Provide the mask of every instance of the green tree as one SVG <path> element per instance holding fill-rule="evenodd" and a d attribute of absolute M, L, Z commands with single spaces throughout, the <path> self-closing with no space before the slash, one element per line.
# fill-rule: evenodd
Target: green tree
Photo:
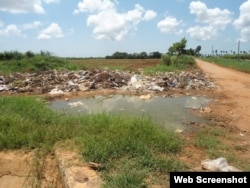
<path fill-rule="evenodd" d="M 175 65 L 177 66 L 178 62 L 178 60 L 179 56 L 185 54 L 185 50 L 187 41 L 185 38 L 182 38 L 180 42 L 173 43 L 168 50 L 168 54 L 172 55 L 171 56 L 175 55 L 176 57 Z"/>
<path fill-rule="evenodd" d="M 149 58 L 155 58 L 153 59 L 161 58 L 162 54 L 160 52 L 156 51 L 154 52 L 150 52 L 149 54 Z"/>
<path fill-rule="evenodd" d="M 140 58 L 142 59 L 146 59 L 147 57 L 147 53 L 145 52 L 141 52 L 139 55 Z"/>
<path fill-rule="evenodd" d="M 171 55 L 174 55 L 179 56 L 185 53 L 185 51 L 187 40 L 184 38 L 182 38 L 180 42 L 173 43 L 172 46 L 168 49 L 168 53 Z"/>
<path fill-rule="evenodd" d="M 35 56 L 35 54 L 31 51 L 27 51 L 26 53 L 25 51 L 25 56 L 29 58 L 31 58 Z"/>
<path fill-rule="evenodd" d="M 197 46 L 195 50 L 195 54 L 193 55 L 200 56 L 201 46 L 199 46 L 201 45 Z"/>

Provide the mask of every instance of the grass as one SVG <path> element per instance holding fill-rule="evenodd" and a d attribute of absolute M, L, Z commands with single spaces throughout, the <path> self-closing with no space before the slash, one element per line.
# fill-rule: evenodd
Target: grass
<path fill-rule="evenodd" d="M 20 59 L 0 60 L 0 74 L 8 74 L 16 72 L 26 72 L 41 71 L 57 69 L 59 70 L 62 69 L 74 70 L 78 68 L 83 68 L 81 67 L 75 67 L 77 66 L 69 63 L 69 62 L 62 58 L 49 56 L 40 55 L 36 55 L 32 57 L 24 57 Z"/>
<path fill-rule="evenodd" d="M 211 62 L 213 62 L 221 66 L 222 66 L 238 70 L 243 72 L 250 73 L 250 62 L 249 60 L 237 59 L 231 59 L 219 57 L 210 57 L 208 58 L 202 58 L 205 60 Z"/>
<path fill-rule="evenodd" d="M 226 131 L 222 129 L 217 127 L 218 128 L 213 127 L 211 130 L 211 127 L 207 127 L 196 132 L 193 142 L 195 146 L 200 148 L 206 151 L 210 159 L 214 159 L 218 158 L 222 156 L 226 158 L 229 163 L 233 163 L 239 166 L 241 166 L 241 170 L 242 168 L 246 168 L 239 164 L 241 163 L 243 164 L 246 163 L 237 158 L 234 152 L 235 150 L 231 147 L 228 145 L 224 143 L 226 137 L 227 137 L 227 133 Z M 230 140 L 233 138 L 228 138 L 226 138 Z"/>
<path fill-rule="evenodd" d="M 218 155 L 222 154 L 217 152 L 220 150 L 221 150 L 225 149 L 225 145 L 224 145 L 221 143 L 219 138 L 225 136 L 225 134 L 222 130 L 214 129 L 202 129 L 196 133 L 194 140 L 194 145 L 203 149 L 207 150 L 210 158 L 215 158 L 220 156 Z"/>
<path fill-rule="evenodd" d="M 58 142 L 70 139 L 75 141 L 86 161 L 101 163 L 103 168 L 99 169 L 105 179 L 107 187 L 139 187 L 145 185 L 145 180 L 151 177 L 158 179 L 168 176 L 168 172 L 173 171 L 184 170 L 187 166 L 175 157 L 182 149 L 181 141 L 175 133 L 164 130 L 156 125 L 149 118 L 137 118 L 129 116 L 119 115 L 107 115 L 105 113 L 85 116 L 60 114 L 51 110 L 42 98 L 30 97 L 7 96 L 5 97 L 0 97 L 0 150 L 11 149 L 38 149 L 40 156 L 42 156 L 41 151 L 46 152 L 53 152 L 54 145 Z M 35 168 L 40 169 L 39 164 Z"/>

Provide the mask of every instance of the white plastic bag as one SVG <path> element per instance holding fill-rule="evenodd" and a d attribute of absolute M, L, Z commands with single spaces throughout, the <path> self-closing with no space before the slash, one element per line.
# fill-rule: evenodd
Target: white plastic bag
<path fill-rule="evenodd" d="M 241 171 L 241 170 L 233 166 L 230 166 L 225 158 L 221 157 L 222 158 L 218 158 L 214 160 L 210 160 L 208 159 L 201 162 L 201 164 L 202 168 L 208 170 L 208 171 L 212 171 L 229 172 L 237 172 Z"/>

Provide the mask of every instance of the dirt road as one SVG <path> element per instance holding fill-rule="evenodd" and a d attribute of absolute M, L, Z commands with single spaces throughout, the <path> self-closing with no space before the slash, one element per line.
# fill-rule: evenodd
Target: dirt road
<path fill-rule="evenodd" d="M 228 122 L 229 126 L 234 126 L 240 129 L 240 131 L 250 132 L 250 74 L 245 73 L 226 68 L 221 67 L 215 64 L 206 62 L 198 59 L 195 60 L 197 64 L 203 72 L 208 73 L 210 77 L 219 87 L 218 91 L 216 92 L 216 96 L 217 100 L 213 109 L 218 115 L 225 118 L 229 120 Z"/>

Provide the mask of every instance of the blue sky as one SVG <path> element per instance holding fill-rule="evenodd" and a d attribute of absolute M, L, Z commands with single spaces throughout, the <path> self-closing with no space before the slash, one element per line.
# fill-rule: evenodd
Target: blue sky
<path fill-rule="evenodd" d="M 116 51 L 132 53 L 139 53 L 144 51 L 148 53 L 155 51 L 163 53 L 167 52 L 169 47 L 175 42 L 179 42 L 184 36 L 187 40 L 187 48 L 195 48 L 199 45 L 203 46 L 201 52 L 205 54 L 211 53 L 212 49 L 220 51 L 237 51 L 238 45 L 238 41 L 240 41 L 240 50 L 250 53 L 250 0 L 202 0 L 198 1 L 192 0 L 114 0 L 6 0 L 0 0 L 0 51 L 14 51 L 25 52 L 29 50 L 35 52 L 48 51 L 55 55 L 65 57 L 103 57 L 107 55 L 111 55 Z"/>

